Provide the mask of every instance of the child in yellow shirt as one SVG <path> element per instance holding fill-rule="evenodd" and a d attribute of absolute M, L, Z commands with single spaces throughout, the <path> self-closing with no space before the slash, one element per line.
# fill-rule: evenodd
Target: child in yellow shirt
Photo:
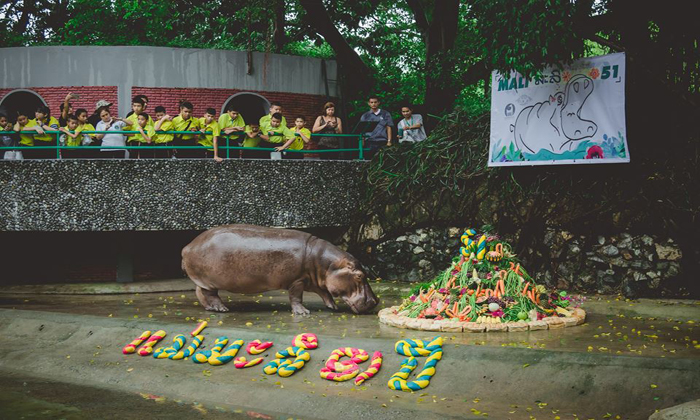
<path fill-rule="evenodd" d="M 155 130 L 159 132 L 162 131 L 174 131 L 174 126 L 172 120 L 167 118 L 166 111 L 163 106 L 156 106 L 155 111 L 156 121 L 155 126 Z M 157 134 L 152 138 L 153 142 L 151 145 L 156 146 L 172 146 L 173 144 L 174 134 Z M 154 158 L 171 158 L 173 155 L 173 149 L 155 149 L 153 155 Z"/>
<path fill-rule="evenodd" d="M 211 158 L 220 163 L 223 159 L 218 156 L 218 143 L 220 136 L 220 130 L 219 123 L 215 120 L 216 112 L 215 108 L 207 108 L 207 109 L 203 117 L 199 119 L 199 124 L 201 128 L 201 133 L 198 143 L 206 148 L 203 154 L 203 158 Z M 208 132 L 212 134 L 203 134 Z"/>
<path fill-rule="evenodd" d="M 286 149 L 295 150 L 303 150 L 305 143 L 311 142 L 311 134 L 309 130 L 305 128 L 306 121 L 304 116 L 299 115 L 295 119 L 294 138 L 288 140 L 281 146 L 275 147 L 275 150 L 282 151 Z M 283 156 L 287 159 L 303 159 L 303 153 L 287 153 Z"/>

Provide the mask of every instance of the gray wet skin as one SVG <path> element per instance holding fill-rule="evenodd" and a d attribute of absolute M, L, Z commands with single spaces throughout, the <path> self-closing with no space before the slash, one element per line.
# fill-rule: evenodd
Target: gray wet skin
<path fill-rule="evenodd" d="M 288 290 L 292 311 L 296 315 L 309 315 L 309 310 L 302 305 L 303 291 L 318 293 L 328 308 L 338 310 L 333 298 L 340 298 L 356 313 L 364 313 L 372 310 L 379 302 L 369 285 L 358 261 L 350 254 L 341 250 L 329 242 L 304 232 L 287 229 L 278 229 L 249 225 L 226 225 L 213 228 L 201 234 L 182 250 L 182 269 L 196 285 L 196 294 L 200 302 L 206 310 L 224 312 L 229 310 L 223 303 L 218 294 L 219 290 L 245 294 L 258 293 L 281 289 Z"/>

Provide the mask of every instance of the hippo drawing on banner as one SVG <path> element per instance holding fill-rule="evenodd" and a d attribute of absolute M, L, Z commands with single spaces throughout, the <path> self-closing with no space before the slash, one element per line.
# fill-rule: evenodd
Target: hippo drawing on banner
<path fill-rule="evenodd" d="M 581 113 L 587 99 L 594 90 L 593 80 L 584 75 L 576 75 L 566 85 L 563 92 L 558 92 L 550 96 L 548 100 L 526 107 L 518 114 L 515 124 L 509 127 L 514 134 L 516 145 L 522 152 L 534 154 L 544 149 L 557 153 L 572 149 L 573 142 L 594 136 L 597 131 L 597 124 L 590 120 L 582 119 Z"/>

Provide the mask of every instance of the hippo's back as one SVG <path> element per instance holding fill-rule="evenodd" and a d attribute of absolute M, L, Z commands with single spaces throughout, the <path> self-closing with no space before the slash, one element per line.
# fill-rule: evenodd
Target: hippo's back
<path fill-rule="evenodd" d="M 285 288 L 287 284 L 303 276 L 307 244 L 313 236 L 304 232 L 286 229 L 278 229 L 249 225 L 224 225 L 207 230 L 198 236 L 182 250 L 182 261 L 183 269 L 191 279 L 201 287 L 247 293 Z"/>

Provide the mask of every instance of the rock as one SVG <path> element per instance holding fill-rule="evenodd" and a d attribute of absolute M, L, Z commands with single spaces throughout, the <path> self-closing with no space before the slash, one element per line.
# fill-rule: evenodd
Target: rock
<path fill-rule="evenodd" d="M 461 229 L 456 227 L 450 227 L 448 230 L 448 236 L 451 238 L 453 238 L 461 236 Z"/>
<path fill-rule="evenodd" d="M 561 318 L 554 316 L 551 317 L 547 317 L 543 319 L 548 325 L 550 330 L 551 329 L 557 329 L 564 328 L 565 326 L 564 322 Z"/>
<path fill-rule="evenodd" d="M 672 262 L 669 266 L 669 267 L 666 273 L 666 277 L 669 278 L 679 275 L 681 268 L 679 263 L 677 262 Z"/>
<path fill-rule="evenodd" d="M 424 233 L 424 229 L 418 229 L 414 232 L 416 232 L 416 234 L 421 235 Z"/>
<path fill-rule="evenodd" d="M 450 321 L 448 322 L 443 322 L 440 326 L 440 331 L 447 332 L 462 332 L 463 328 L 460 322 Z"/>
<path fill-rule="evenodd" d="M 420 243 L 420 239 L 418 235 L 412 234 L 413 235 L 409 235 L 407 241 L 411 244 L 417 245 Z"/>
<path fill-rule="evenodd" d="M 632 259 L 633 258 L 629 251 L 624 251 L 621 253 L 623 258 L 628 261 Z"/>
<path fill-rule="evenodd" d="M 402 236 L 397 237 L 395 240 L 397 242 L 403 242 L 407 240 L 407 237 L 402 235 Z"/>
<path fill-rule="evenodd" d="M 581 250 L 581 249 L 578 245 L 574 244 L 570 244 L 572 245 L 569 245 L 569 253 L 572 255 L 576 255 L 580 254 Z"/>
<path fill-rule="evenodd" d="M 682 404 L 664 409 L 654 413 L 649 418 L 649 420 L 694 420 L 700 418 L 700 399 Z"/>
<path fill-rule="evenodd" d="M 620 254 L 618 248 L 612 245 L 608 245 L 601 248 L 600 252 L 604 255 L 608 257 L 614 257 Z"/>
<path fill-rule="evenodd" d="M 569 327 L 573 326 L 578 325 L 578 318 L 571 316 L 573 317 L 568 317 L 560 318 L 564 324 L 565 327 Z"/>
<path fill-rule="evenodd" d="M 421 233 L 420 236 L 420 240 L 423 242 L 427 241 L 429 239 L 429 235 L 425 233 Z"/>
<path fill-rule="evenodd" d="M 630 238 L 628 234 L 628 237 L 623 239 L 617 243 L 617 246 L 620 248 L 628 248 L 631 246 L 632 242 L 631 236 Z"/>
<path fill-rule="evenodd" d="M 606 241 L 605 239 L 606 238 L 602 236 L 598 236 L 597 240 L 599 245 L 604 245 Z"/>
<path fill-rule="evenodd" d="M 528 323 L 524 321 L 518 321 L 516 322 L 510 322 L 506 324 L 509 332 L 513 332 L 526 331 L 528 330 Z"/>
<path fill-rule="evenodd" d="M 639 272 L 635 272 L 634 271 L 633 276 L 634 281 L 643 281 L 648 280 L 647 276 Z"/>
<path fill-rule="evenodd" d="M 546 321 L 541 320 L 539 321 L 530 321 L 528 322 L 528 326 L 531 331 L 538 330 L 544 330 L 548 329 L 548 325 Z"/>
<path fill-rule="evenodd" d="M 420 254 L 425 252 L 425 251 L 422 247 L 418 246 L 413 249 L 413 254 Z"/>
<path fill-rule="evenodd" d="M 507 331 L 508 329 L 507 325 L 504 323 L 497 323 L 493 324 L 486 324 L 486 332 L 498 332 Z"/>
<path fill-rule="evenodd" d="M 643 235 L 641 238 L 642 243 L 647 246 L 651 246 L 653 243 L 653 238 L 647 235 Z"/>
<path fill-rule="evenodd" d="M 657 255 L 660 260 L 675 261 L 679 261 L 682 257 L 682 251 L 676 246 L 669 246 L 663 245 L 656 243 L 655 246 Z"/>
<path fill-rule="evenodd" d="M 570 232 L 566 231 L 561 231 L 560 233 L 562 237 L 565 241 L 569 241 L 573 236 Z"/>
<path fill-rule="evenodd" d="M 605 263 L 605 261 L 600 258 L 596 256 L 595 256 L 588 257 L 588 260 L 600 263 Z"/>
<path fill-rule="evenodd" d="M 430 261 L 426 260 L 422 259 L 424 260 L 420 260 L 418 264 L 419 267 L 424 269 L 430 267 L 431 265 Z"/>
<path fill-rule="evenodd" d="M 482 332 L 486 329 L 485 324 L 478 323 L 474 322 L 464 322 L 463 325 L 463 331 L 466 332 Z"/>
<path fill-rule="evenodd" d="M 364 225 L 361 229 L 360 242 L 366 242 L 378 240 L 383 236 L 384 232 L 382 227 L 377 216 L 376 215 L 371 218 L 369 222 Z"/>

